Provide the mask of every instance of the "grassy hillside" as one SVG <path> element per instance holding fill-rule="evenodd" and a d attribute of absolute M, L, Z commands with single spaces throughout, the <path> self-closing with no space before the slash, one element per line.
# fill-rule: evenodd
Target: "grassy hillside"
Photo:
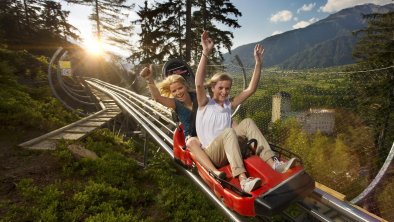
<path fill-rule="evenodd" d="M 72 144 L 63 141 L 55 151 L 36 151 L 21 149 L 17 144 L 77 120 L 78 116 L 63 107 L 51 94 L 46 78 L 47 59 L 43 57 L 37 57 L 25 52 L 13 52 L 1 48 L 0 53 L 0 119 L 1 123 L 0 128 L 0 221 L 186 221 L 226 221 L 225 217 L 187 177 L 179 173 L 168 156 L 162 153 L 156 153 L 157 147 L 150 143 L 151 150 L 148 167 L 143 168 L 135 161 L 142 156 L 143 143 L 138 138 L 126 141 L 106 129 L 101 129 L 76 144 L 95 152 L 99 157 L 95 160 L 84 158 L 76 159 L 66 147 Z"/>
<path fill-rule="evenodd" d="M 46 70 L 48 65 L 46 57 L 36 57 L 24 51 L 14 52 L 3 49 L 0 49 L 0 97 L 2 98 L 0 102 L 0 121 L 1 123 L 0 130 L 20 132 L 24 130 L 33 130 L 48 131 L 59 127 L 69 122 L 75 121 L 78 117 L 63 108 L 59 102 L 52 96 L 46 78 Z"/>
<path fill-rule="evenodd" d="M 148 221 L 223 221 L 227 219 L 210 203 L 202 192 L 196 192 L 199 188 L 190 182 L 188 178 L 176 171 L 174 165 L 164 153 L 158 153 L 151 158 L 149 164 L 145 169 L 138 165 L 134 158 L 139 155 L 139 141 L 124 141 L 119 137 L 115 137 L 107 128 L 95 132 L 78 145 L 83 146 L 97 153 L 99 157 L 95 160 L 86 158 L 76 159 L 67 148 L 69 144 L 65 142 L 61 143 L 56 151 L 44 154 L 35 153 L 31 155 L 46 155 L 51 168 L 48 182 L 37 176 L 28 176 L 15 181 L 15 188 L 0 201 L 0 213 L 4 221 Z M 155 150 L 153 146 L 151 150 Z"/>

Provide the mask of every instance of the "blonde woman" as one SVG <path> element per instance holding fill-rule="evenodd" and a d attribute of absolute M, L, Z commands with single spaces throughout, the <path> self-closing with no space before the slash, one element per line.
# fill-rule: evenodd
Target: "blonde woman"
<path fill-rule="evenodd" d="M 197 103 L 196 95 L 195 92 L 191 91 L 188 86 L 185 79 L 180 75 L 170 75 L 156 86 L 153 79 L 153 66 L 151 65 L 148 67 L 143 68 L 140 74 L 147 82 L 149 90 L 153 99 L 161 104 L 174 110 L 177 114 L 179 119 L 184 127 L 184 133 L 186 145 L 196 158 L 199 163 L 206 168 L 214 173 L 222 179 L 226 179 L 226 174 L 220 171 L 214 166 L 209 158 L 204 151 L 200 148 L 201 144 L 196 136 L 195 128 L 191 129 L 191 121 L 195 122 L 192 112 L 193 103 Z"/>
<path fill-rule="evenodd" d="M 238 177 L 242 191 L 249 192 L 257 188 L 261 185 L 261 179 L 257 178 L 247 177 L 238 142 L 238 136 L 244 136 L 249 139 L 253 138 L 257 140 L 258 146 L 256 152 L 259 157 L 266 162 L 275 170 L 282 173 L 286 171 L 293 166 L 295 158 L 291 159 L 286 163 L 279 162 L 266 140 L 254 122 L 249 118 L 245 119 L 232 129 L 231 120 L 232 109 L 236 107 L 243 102 L 256 91 L 261 74 L 261 68 L 264 49 L 260 44 L 256 44 L 254 49 L 255 67 L 248 87 L 236 96 L 230 101 L 229 97 L 232 84 L 232 78 L 226 74 L 215 74 L 207 84 L 212 93 L 210 97 L 206 95 L 204 81 L 206 73 L 206 65 L 210 54 L 214 45 L 213 40 L 208 36 L 208 32 L 204 31 L 201 36 L 202 54 L 196 74 L 195 82 L 198 105 L 196 121 L 196 131 L 205 152 L 216 166 L 219 167 L 229 164 L 234 178 Z"/>

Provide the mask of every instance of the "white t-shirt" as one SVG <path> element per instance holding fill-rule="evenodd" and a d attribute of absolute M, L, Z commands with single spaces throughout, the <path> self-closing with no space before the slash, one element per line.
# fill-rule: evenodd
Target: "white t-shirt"
<path fill-rule="evenodd" d="M 218 136 L 222 133 L 225 128 L 231 128 L 231 116 L 232 112 L 230 100 L 229 102 L 228 98 L 225 102 L 223 107 L 215 102 L 211 97 L 206 106 L 197 110 L 196 121 L 196 129 L 197 135 L 202 145 L 203 150 Z"/>

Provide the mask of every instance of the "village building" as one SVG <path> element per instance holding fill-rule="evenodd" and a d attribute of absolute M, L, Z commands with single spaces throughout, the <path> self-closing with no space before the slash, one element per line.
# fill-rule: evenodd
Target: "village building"
<path fill-rule="evenodd" d="M 330 134 L 334 132 L 335 122 L 335 109 L 329 109 L 311 108 L 306 111 L 297 112 L 291 111 L 291 95 L 286 92 L 280 92 L 272 96 L 272 116 L 271 123 L 281 119 L 285 119 L 289 117 L 295 117 L 302 126 L 305 131 L 312 134 L 318 131 L 318 130 L 323 133 Z"/>

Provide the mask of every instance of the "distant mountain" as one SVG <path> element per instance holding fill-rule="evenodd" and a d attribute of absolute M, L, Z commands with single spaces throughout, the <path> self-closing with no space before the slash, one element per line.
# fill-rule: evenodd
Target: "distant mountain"
<path fill-rule="evenodd" d="M 394 4 L 390 4 L 383 6 L 379 6 L 372 4 L 366 4 L 342 10 L 304 28 L 289 31 L 284 33 L 269 37 L 259 42 L 265 47 L 264 63 L 264 67 L 277 66 L 284 68 L 293 68 L 297 69 L 317 67 L 321 68 L 326 67 L 350 64 L 354 63 L 352 56 L 352 50 L 358 39 L 351 32 L 367 27 L 367 22 L 362 15 L 374 13 L 386 13 L 390 11 L 394 11 Z M 229 63 L 233 60 L 235 55 L 239 56 L 245 66 L 250 67 L 254 66 L 253 49 L 256 43 L 252 43 L 232 49 L 232 54 L 224 53 L 224 63 Z"/>

